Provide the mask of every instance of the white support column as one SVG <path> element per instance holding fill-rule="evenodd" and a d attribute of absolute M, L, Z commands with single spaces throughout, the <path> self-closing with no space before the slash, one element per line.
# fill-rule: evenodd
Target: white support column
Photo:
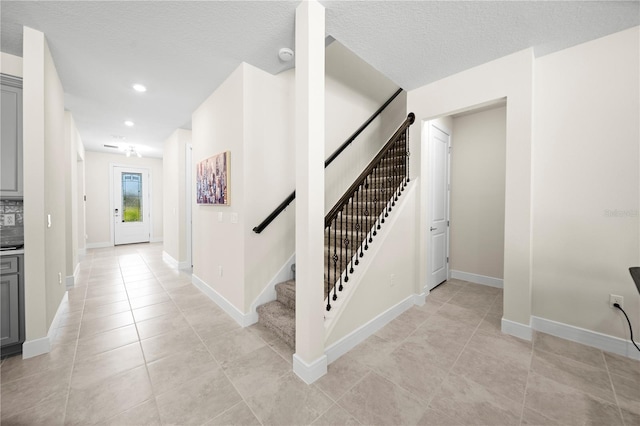
<path fill-rule="evenodd" d="M 306 382 L 311 383 L 327 373 L 327 359 L 324 353 L 324 287 L 323 283 L 324 269 L 323 258 L 324 236 L 324 187 L 325 113 L 324 83 L 325 65 L 325 8 L 315 0 L 305 0 L 296 9 L 296 122 L 295 127 L 296 145 L 296 352 L 293 357 L 293 371 Z"/>

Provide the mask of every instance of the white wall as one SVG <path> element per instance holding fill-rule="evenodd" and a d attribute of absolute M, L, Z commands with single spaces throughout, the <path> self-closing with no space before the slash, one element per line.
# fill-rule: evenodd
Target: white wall
<path fill-rule="evenodd" d="M 85 150 L 81 139 L 78 139 L 76 158 L 77 178 L 76 201 L 75 205 L 77 210 L 76 216 L 77 220 L 75 224 L 76 232 L 78 255 L 86 253 L 86 213 L 84 197 L 86 193 L 85 184 Z"/>
<path fill-rule="evenodd" d="M 163 156 L 163 251 L 179 264 L 187 260 L 187 254 L 186 197 L 187 193 L 186 184 L 186 147 L 191 144 L 191 131 L 183 129 L 178 129 L 164 142 Z"/>
<path fill-rule="evenodd" d="M 505 196 L 504 318 L 517 329 L 526 333 L 531 313 L 531 165 L 533 72 L 534 64 L 533 51 L 528 49 L 468 70 L 409 92 L 408 97 L 408 110 L 416 113 L 416 122 L 453 114 L 507 97 Z M 421 241 L 417 266 L 420 270 L 420 285 L 425 285 L 427 281 L 426 264 L 420 260 L 425 259 L 428 252 L 426 214 L 429 184 L 426 169 L 429 159 L 428 150 L 424 148 L 421 125 L 413 125 L 411 129 L 411 173 L 421 176 L 421 209 L 417 218 L 421 223 L 416 237 Z"/>
<path fill-rule="evenodd" d="M 126 166 L 148 168 L 151 174 L 151 241 L 162 241 L 163 235 L 163 176 L 162 159 L 150 158 L 127 157 L 123 154 L 112 154 L 87 151 L 85 155 L 85 182 L 87 199 L 85 205 L 86 210 L 87 248 L 113 246 L 112 223 L 112 214 L 110 204 L 110 164 Z"/>
<path fill-rule="evenodd" d="M 338 42 L 334 41 L 326 50 L 325 71 L 325 159 L 344 143 L 399 87 Z M 325 171 L 325 212 L 329 211 L 395 131 L 406 118 L 406 92 L 403 92 L 358 137 Z"/>
<path fill-rule="evenodd" d="M 195 197 L 193 209 L 193 275 L 201 280 L 229 301 L 238 311 L 243 312 L 244 302 L 244 272 L 245 268 L 244 247 L 244 228 L 250 225 L 246 219 L 244 206 L 245 194 L 244 176 L 245 172 L 244 157 L 244 74 L 246 65 L 242 63 L 192 115 L 192 128 L 193 160 L 194 164 L 219 153 L 230 150 L 230 176 L 228 184 L 230 206 L 204 205 L 195 205 Z M 230 213 L 238 214 L 238 223 L 230 224 Z M 193 185 L 194 189 L 196 177 L 194 172 Z M 218 269 L 222 267 L 222 277 Z"/>
<path fill-rule="evenodd" d="M 248 312 L 251 305 L 295 250 L 295 231 L 294 222 L 295 202 L 260 234 L 255 233 L 251 230 L 267 217 L 269 213 L 295 189 L 294 96 L 294 73 L 290 71 L 274 76 L 247 64 L 244 76 L 244 215 L 245 297 L 243 309 Z"/>
<path fill-rule="evenodd" d="M 450 173 L 451 181 L 450 210 L 450 270 L 503 279 L 504 241 L 506 115 L 506 106 L 486 110 L 455 116 L 452 121 L 452 148 Z"/>
<path fill-rule="evenodd" d="M 397 208 L 392 211 L 367 252 L 344 287 L 354 294 L 341 293 L 338 298 L 347 298 L 343 306 L 336 306 L 337 317 L 327 324 L 326 346 L 332 345 L 415 293 L 417 277 L 414 253 L 418 250 L 415 246 L 416 221 L 414 219 L 418 204 L 418 193 L 415 183 L 410 183 L 401 197 Z M 326 316 L 333 315 L 331 311 Z"/>
<path fill-rule="evenodd" d="M 58 274 L 65 275 L 65 250 L 60 247 L 65 241 L 66 226 L 65 219 L 65 171 L 61 164 L 65 164 L 64 134 L 64 92 L 43 33 L 24 27 L 23 82 L 23 94 L 24 110 L 29 112 L 23 116 L 23 134 L 24 150 L 28 158 L 24 163 L 25 239 L 25 319 L 27 343 L 45 337 L 56 313 L 65 292 L 64 282 L 59 283 Z M 47 215 L 51 215 L 51 227 L 46 227 Z M 42 349 L 48 350 L 48 342 Z"/>
<path fill-rule="evenodd" d="M 65 177 L 65 207 L 66 213 L 65 217 L 66 223 L 66 274 L 67 283 L 72 284 L 75 270 L 78 263 L 79 238 L 78 233 L 78 223 L 84 224 L 84 211 L 79 209 L 79 189 L 84 187 L 84 183 L 79 181 L 79 179 L 84 179 L 83 170 L 80 170 L 80 177 L 78 163 L 79 153 L 84 151 L 83 144 L 71 113 L 72 112 L 66 111 L 64 120 L 65 132 L 65 163 L 64 167 Z M 82 248 L 84 248 L 84 238 L 82 238 Z"/>
<path fill-rule="evenodd" d="M 624 307 L 631 319 L 635 330 L 640 330 L 640 299 L 628 271 L 628 267 L 640 265 L 640 198 L 640 174 L 639 27 L 628 30 L 543 57 L 536 61 L 534 178 L 533 267 L 533 315 L 617 337 L 628 338 L 628 326 L 620 312 L 608 307 L 609 293 L 625 296 Z"/>
<path fill-rule="evenodd" d="M 0 52 L 0 72 L 5 74 L 14 76 L 19 77 L 23 77 L 23 61 L 21 57 L 20 57 L 2 52 Z"/>

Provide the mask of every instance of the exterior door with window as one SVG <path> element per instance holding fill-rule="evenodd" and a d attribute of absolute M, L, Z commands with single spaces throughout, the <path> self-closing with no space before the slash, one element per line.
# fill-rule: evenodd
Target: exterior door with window
<path fill-rule="evenodd" d="M 149 170 L 126 167 L 114 166 L 113 171 L 113 192 L 114 208 L 113 212 L 114 226 L 114 245 L 146 242 L 150 242 L 150 224 Z"/>

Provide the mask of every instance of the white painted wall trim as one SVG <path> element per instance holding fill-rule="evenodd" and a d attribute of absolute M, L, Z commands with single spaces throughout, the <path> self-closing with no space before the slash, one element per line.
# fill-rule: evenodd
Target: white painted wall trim
<path fill-rule="evenodd" d="M 111 242 L 99 242 L 97 243 L 88 243 L 86 244 L 86 248 L 89 249 L 102 248 L 113 247 L 113 243 Z"/>
<path fill-rule="evenodd" d="M 175 269 L 185 269 L 189 267 L 190 267 L 189 262 L 188 261 L 184 261 L 180 262 L 175 259 L 165 251 L 163 249 L 163 261 L 169 265 L 171 267 Z"/>
<path fill-rule="evenodd" d="M 65 284 L 67 291 L 75 286 L 75 280 L 76 280 L 79 273 L 79 263 L 77 263 L 75 267 L 73 275 L 65 277 Z"/>
<path fill-rule="evenodd" d="M 501 324 L 501 330 L 502 332 L 528 341 L 532 341 L 533 331 L 530 325 L 527 325 L 508 320 L 502 317 Z"/>
<path fill-rule="evenodd" d="M 295 262 L 295 251 L 280 269 L 272 278 L 267 285 L 254 301 L 251 305 L 249 313 L 251 324 L 258 322 L 258 318 L 257 307 L 266 303 L 276 300 L 277 296 L 275 288 L 276 284 L 293 279 L 293 276 L 291 271 L 291 267 Z"/>
<path fill-rule="evenodd" d="M 294 353 L 293 358 L 293 372 L 307 384 L 311 384 L 326 374 L 328 364 L 326 354 L 317 359 L 312 364 L 308 364 Z"/>
<path fill-rule="evenodd" d="M 538 331 L 568 340 L 572 341 L 630 358 L 640 360 L 640 354 L 630 341 L 616 337 L 570 325 L 534 316 L 531 316 L 531 325 L 532 329 Z M 636 343 L 640 346 L 640 342 Z"/>
<path fill-rule="evenodd" d="M 455 270 L 450 270 L 450 277 L 453 279 L 457 279 L 488 286 L 499 288 L 504 288 L 503 279 L 486 276 Z"/>
<path fill-rule="evenodd" d="M 243 313 L 240 311 L 224 297 L 198 277 L 196 275 L 192 275 L 192 284 L 195 286 L 213 301 L 237 322 L 240 326 L 245 327 L 254 324 L 252 315 Z"/>
<path fill-rule="evenodd" d="M 26 359 L 50 352 L 52 343 L 58 330 L 58 328 L 61 318 L 68 309 L 68 294 L 66 291 L 58 307 L 48 331 L 47 336 L 40 338 L 24 342 L 22 349 L 22 358 Z"/>
<path fill-rule="evenodd" d="M 152 237 L 150 240 L 150 243 L 161 243 L 163 242 L 163 238 L 156 238 Z"/>
<path fill-rule="evenodd" d="M 394 306 L 388 309 L 357 329 L 342 338 L 325 349 L 325 354 L 329 365 L 351 350 L 356 346 L 381 329 L 389 323 L 414 305 L 422 305 L 425 303 L 426 293 L 411 295 Z"/>

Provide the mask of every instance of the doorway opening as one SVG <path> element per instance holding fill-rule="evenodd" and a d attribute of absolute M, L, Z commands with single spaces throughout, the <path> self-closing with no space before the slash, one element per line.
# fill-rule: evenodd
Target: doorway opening
<path fill-rule="evenodd" d="M 452 278 L 499 288 L 503 288 L 506 163 L 506 100 L 503 99 L 423 123 L 424 145 L 428 152 L 427 216 L 425 234 L 427 249 L 427 289 L 431 289 L 445 281 Z M 448 137 L 450 146 L 445 145 Z M 450 225 L 443 228 L 442 223 Z"/>

